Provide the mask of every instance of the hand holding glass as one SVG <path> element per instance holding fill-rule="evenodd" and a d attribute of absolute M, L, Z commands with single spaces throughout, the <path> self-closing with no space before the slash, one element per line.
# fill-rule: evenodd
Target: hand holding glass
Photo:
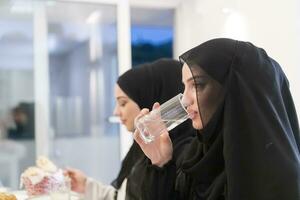
<path fill-rule="evenodd" d="M 188 114 L 186 110 L 186 106 L 184 104 L 182 100 L 183 95 L 181 93 L 164 103 L 158 108 L 154 109 L 146 115 L 136 120 L 135 125 L 139 131 L 142 139 L 146 143 L 152 142 L 155 138 L 163 133 L 163 131 L 169 131 L 171 130 L 183 122 L 188 119 Z"/>

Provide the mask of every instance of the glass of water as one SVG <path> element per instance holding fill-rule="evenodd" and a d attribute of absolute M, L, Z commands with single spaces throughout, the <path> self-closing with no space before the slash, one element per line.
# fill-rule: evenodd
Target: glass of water
<path fill-rule="evenodd" d="M 64 177 L 65 179 L 65 183 L 51 192 L 50 195 L 50 199 L 53 200 L 70 200 L 71 196 L 70 194 L 71 186 L 71 179 L 70 181 L 69 177 Z"/>
<path fill-rule="evenodd" d="M 164 130 L 171 130 L 183 122 L 188 119 L 188 114 L 186 110 L 186 106 L 182 100 L 183 95 L 180 93 L 166 102 L 162 104 L 159 108 L 151 110 L 151 112 L 135 121 L 135 127 L 139 130 L 141 137 L 145 143 L 152 142 L 157 136 L 161 135 Z"/>

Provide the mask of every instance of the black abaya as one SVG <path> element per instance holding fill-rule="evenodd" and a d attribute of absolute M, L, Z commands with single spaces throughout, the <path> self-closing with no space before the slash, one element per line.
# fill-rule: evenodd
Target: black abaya
<path fill-rule="evenodd" d="M 211 91 L 206 91 L 202 88 L 197 88 L 198 108 L 204 127 L 186 149 L 182 159 L 178 161 L 171 161 L 160 170 L 153 166 L 148 166 L 147 173 L 150 178 L 143 182 L 144 194 L 143 199 L 192 199 L 219 200 L 223 199 L 236 200 L 295 200 L 300 199 L 300 180 L 299 131 L 298 120 L 289 88 L 289 83 L 279 64 L 268 56 L 266 52 L 250 43 L 226 39 L 215 39 L 204 43 L 188 51 L 179 58 L 189 66 L 196 84 L 199 73 L 209 77 L 208 84 L 212 84 Z M 165 186 L 160 188 L 156 187 L 158 182 Z"/>

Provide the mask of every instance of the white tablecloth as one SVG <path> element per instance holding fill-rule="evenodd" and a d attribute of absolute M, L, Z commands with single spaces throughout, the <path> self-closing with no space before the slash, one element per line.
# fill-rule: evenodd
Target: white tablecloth
<path fill-rule="evenodd" d="M 69 200 L 65 197 L 59 197 L 53 198 L 52 196 L 52 199 L 49 195 L 45 196 L 35 197 L 28 198 L 28 196 L 25 191 L 11 191 L 13 192 L 8 192 L 15 195 L 16 196 L 18 200 Z M 81 200 L 80 195 L 79 195 L 75 193 L 71 192 L 70 197 L 71 197 L 70 200 Z"/>

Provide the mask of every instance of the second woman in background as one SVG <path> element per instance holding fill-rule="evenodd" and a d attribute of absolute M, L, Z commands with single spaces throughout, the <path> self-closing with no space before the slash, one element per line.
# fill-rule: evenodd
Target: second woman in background
<path fill-rule="evenodd" d="M 152 109 L 153 103 L 157 102 L 161 104 L 183 91 L 183 86 L 181 80 L 181 63 L 170 59 L 161 59 L 155 62 L 143 65 L 128 71 L 119 77 L 115 90 L 115 97 L 117 102 L 114 113 L 126 127 L 129 132 L 134 132 L 134 119 L 139 113 L 142 108 Z M 138 145 L 134 142 L 122 163 L 121 169 L 117 178 L 113 181 L 112 185 L 105 185 L 91 178 L 87 177 L 79 170 L 69 169 L 67 172 L 72 181 L 72 190 L 81 193 L 85 194 L 85 199 L 94 200 L 126 199 L 127 200 L 141 199 L 141 188 L 142 182 L 145 177 L 146 167 L 150 161 L 143 153 Z M 173 156 L 175 160 L 184 145 L 190 141 L 197 132 L 193 129 L 190 121 L 186 121 L 181 125 L 170 131 L 170 138 L 173 144 Z"/>

